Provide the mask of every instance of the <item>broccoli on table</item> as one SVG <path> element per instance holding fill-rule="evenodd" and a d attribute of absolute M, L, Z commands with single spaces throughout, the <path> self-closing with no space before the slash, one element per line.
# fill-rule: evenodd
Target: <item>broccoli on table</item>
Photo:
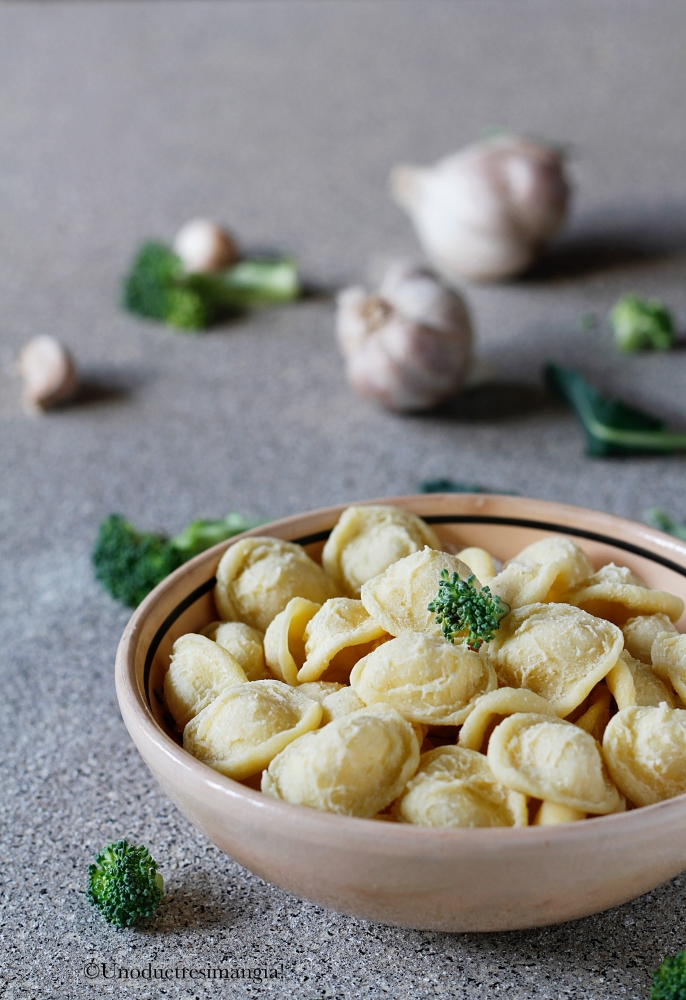
<path fill-rule="evenodd" d="M 681 951 L 676 956 L 666 958 L 654 974 L 654 979 L 650 995 L 650 1000 L 686 1000 L 686 951 Z"/>
<path fill-rule="evenodd" d="M 300 293 L 296 263 L 293 257 L 273 259 L 245 259 L 218 273 L 186 273 L 180 258 L 162 242 L 148 242 L 139 248 L 122 288 L 122 304 L 128 311 L 146 318 L 157 319 L 179 329 L 201 330 L 222 319 L 261 306 L 281 304 L 296 299 Z"/>
<path fill-rule="evenodd" d="M 129 844 L 124 838 L 108 845 L 96 856 L 95 863 L 88 867 L 87 899 L 96 906 L 106 921 L 120 927 L 129 927 L 141 918 L 151 915 L 157 907 L 163 895 L 164 885 L 163 878 L 157 871 L 157 865 L 146 848 Z"/>
<path fill-rule="evenodd" d="M 634 352 L 644 349 L 667 350 L 672 346 L 674 339 L 674 326 L 671 314 L 661 301 L 655 298 L 645 299 L 635 295 L 627 295 L 619 300 L 610 313 L 610 321 L 614 331 L 615 343 L 620 350 L 627 352 Z"/>
<path fill-rule="evenodd" d="M 503 617 L 510 611 L 510 607 L 497 596 L 492 594 L 486 585 L 477 591 L 475 574 L 470 574 L 466 581 L 461 579 L 457 573 L 453 571 L 452 578 L 447 569 L 442 569 L 438 593 L 428 606 L 428 610 L 434 611 L 436 623 L 440 625 L 443 636 L 450 642 L 466 643 L 470 649 L 478 651 L 482 644 L 493 639 Z"/>
<path fill-rule="evenodd" d="M 194 520 L 180 533 L 171 539 L 164 535 L 138 531 L 131 523 L 118 514 L 112 514 L 101 523 L 92 558 L 96 578 L 115 599 L 131 607 L 136 607 L 158 583 L 189 559 L 215 544 L 256 526 L 259 522 L 231 511 L 225 518 L 216 521 L 206 520 Z"/>

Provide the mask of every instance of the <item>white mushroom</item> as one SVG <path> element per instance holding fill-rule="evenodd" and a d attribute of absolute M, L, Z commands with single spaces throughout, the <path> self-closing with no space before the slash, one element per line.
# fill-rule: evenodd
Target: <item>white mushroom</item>
<path fill-rule="evenodd" d="M 519 274 L 531 265 L 565 218 L 570 195 L 570 187 L 560 152 L 537 142 L 517 137 L 502 137 L 473 144 L 458 153 L 442 159 L 433 167 L 398 166 L 392 171 L 390 183 L 394 198 L 409 214 L 423 248 L 435 266 L 452 285 L 464 278 L 485 281 L 498 280 Z"/>
<path fill-rule="evenodd" d="M 239 254 L 234 240 L 226 230 L 205 219 L 194 219 L 183 225 L 174 238 L 173 247 L 188 273 L 209 273 L 223 270 L 237 261 Z"/>
<path fill-rule="evenodd" d="M 449 289 L 427 268 L 400 263 L 390 266 L 381 284 L 378 295 L 369 296 L 362 287 L 351 287 L 338 296 L 337 332 L 349 379 L 358 392 L 396 410 L 409 411 L 429 409 L 445 401 L 462 387 L 469 372 L 472 347 L 472 331 L 468 313 L 462 298 Z"/>
<path fill-rule="evenodd" d="M 78 380 L 74 363 L 67 349 L 54 337 L 47 335 L 41 335 L 34 338 L 23 347 L 17 362 L 17 369 L 24 382 L 24 393 L 26 402 L 32 407 L 46 410 L 66 402 L 73 397 L 78 387 Z"/>

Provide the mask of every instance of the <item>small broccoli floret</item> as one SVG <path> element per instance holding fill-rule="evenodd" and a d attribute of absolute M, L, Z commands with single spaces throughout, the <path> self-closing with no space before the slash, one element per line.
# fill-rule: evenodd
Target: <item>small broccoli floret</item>
<path fill-rule="evenodd" d="M 224 271 L 212 274 L 187 273 L 180 258 L 167 246 L 158 242 L 150 242 L 141 246 L 123 283 L 122 302 L 125 308 L 134 314 L 161 321 L 182 330 L 201 330 L 224 318 L 260 306 L 289 302 L 298 297 L 300 291 L 295 259 L 288 257 L 271 260 L 243 260 Z"/>
<path fill-rule="evenodd" d="M 620 350 L 630 353 L 645 349 L 667 350 L 672 346 L 674 339 L 674 326 L 671 312 L 656 298 L 644 299 L 634 295 L 627 295 L 619 300 L 610 313 L 610 320 L 614 331 L 615 343 Z"/>
<path fill-rule="evenodd" d="M 184 560 L 180 552 L 170 544 L 169 539 L 162 535 L 137 531 L 133 525 L 118 514 L 112 514 L 101 523 L 92 558 L 96 577 L 114 598 L 131 607 L 136 607 L 157 584 L 182 564 Z"/>
<path fill-rule="evenodd" d="M 96 857 L 95 862 L 88 867 L 87 899 L 96 906 L 106 921 L 120 927 L 129 927 L 142 918 L 151 915 L 157 907 L 163 895 L 164 884 L 162 876 L 157 872 L 157 866 L 146 847 L 131 845 L 124 839 L 108 844 Z"/>
<path fill-rule="evenodd" d="M 681 951 L 676 956 L 666 958 L 654 974 L 653 984 L 651 988 L 650 1000 L 686 1000 L 686 951 Z"/>
<path fill-rule="evenodd" d="M 509 606 L 496 595 L 492 595 L 487 585 L 477 591 L 475 575 L 470 574 L 466 581 L 461 579 L 455 571 L 451 576 L 445 568 L 441 573 L 438 594 L 428 606 L 428 610 L 433 611 L 437 624 L 441 625 L 442 634 L 450 642 L 466 643 L 470 649 L 477 651 L 483 643 L 491 641 L 494 637 L 501 620 L 510 610 Z"/>
<path fill-rule="evenodd" d="M 128 521 L 118 514 L 109 515 L 101 524 L 92 557 L 96 577 L 113 597 L 130 607 L 136 607 L 158 583 L 193 556 L 222 541 L 257 525 L 258 521 L 250 520 L 235 512 L 231 512 L 223 519 L 216 521 L 195 521 L 174 538 L 148 532 L 140 532 Z"/>

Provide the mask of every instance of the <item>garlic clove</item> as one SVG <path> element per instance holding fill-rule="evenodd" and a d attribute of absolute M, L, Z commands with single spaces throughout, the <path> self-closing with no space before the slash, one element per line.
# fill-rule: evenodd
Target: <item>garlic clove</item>
<path fill-rule="evenodd" d="M 453 284 L 466 277 L 475 280 L 495 280 L 521 273 L 535 260 L 544 244 L 563 223 L 569 202 L 570 188 L 560 153 L 539 143 L 514 136 L 474 144 L 428 168 L 396 167 L 391 174 L 390 184 L 394 198 L 409 214 L 424 250 L 441 273 Z"/>
<path fill-rule="evenodd" d="M 470 322 L 465 305 L 459 296 L 437 284 L 435 275 L 427 267 L 407 262 L 397 262 L 389 266 L 382 280 L 379 291 L 379 296 L 405 317 L 421 324 L 443 331 L 450 331 Z"/>
<path fill-rule="evenodd" d="M 239 255 L 235 241 L 227 231 L 208 220 L 199 218 L 187 222 L 176 234 L 173 244 L 174 251 L 182 261 L 185 270 L 189 273 L 210 273 L 223 270 L 238 261 Z"/>
<path fill-rule="evenodd" d="M 74 363 L 67 349 L 54 337 L 47 335 L 42 335 L 34 338 L 25 345 L 18 358 L 17 369 L 24 382 L 24 393 L 26 402 L 33 408 L 46 410 L 66 402 L 74 396 L 78 387 L 78 379 Z"/>

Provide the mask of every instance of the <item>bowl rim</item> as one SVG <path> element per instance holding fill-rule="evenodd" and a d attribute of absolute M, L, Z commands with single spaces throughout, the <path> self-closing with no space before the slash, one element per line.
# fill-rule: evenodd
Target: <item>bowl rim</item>
<path fill-rule="evenodd" d="M 269 815 L 277 824 L 280 818 L 299 821 L 304 839 L 317 838 L 318 832 L 336 828 L 342 833 L 373 841 L 383 850 L 419 841 L 433 845 L 467 843 L 473 845 L 477 837 L 496 848 L 523 837 L 533 843 L 560 838 L 574 840 L 603 832 L 612 835 L 618 823 L 627 835 L 633 825 L 660 820 L 659 814 L 685 805 L 686 793 L 657 803 L 619 813 L 589 817 L 582 822 L 545 826 L 454 828 L 435 828 L 409 824 L 381 822 L 373 818 L 355 817 L 326 812 L 278 800 L 219 773 L 187 752 L 159 726 L 136 681 L 136 651 L 148 613 L 187 576 L 194 575 L 196 568 L 221 556 L 224 551 L 243 538 L 269 536 L 307 544 L 326 539 L 341 512 L 351 506 L 390 505 L 413 509 L 418 502 L 430 508 L 448 499 L 466 512 L 449 515 L 419 515 L 429 523 L 493 523 L 558 532 L 613 545 L 654 561 L 686 577 L 686 543 L 646 525 L 600 511 L 545 500 L 501 494 L 475 493 L 435 493 L 406 495 L 349 502 L 303 512 L 260 525 L 216 545 L 189 560 L 158 584 L 134 611 L 119 642 L 115 665 L 115 682 L 121 714 L 135 744 L 141 739 L 172 760 L 198 787 L 204 786 L 226 797 L 226 801 L 239 800 Z M 146 660 L 154 657 L 153 643 L 193 602 L 214 588 L 214 577 L 192 590 L 161 623 L 147 651 Z M 657 552 L 592 530 L 574 529 L 574 523 L 592 520 L 608 530 L 621 530 L 657 548 Z M 555 521 L 474 512 L 481 508 L 498 507 L 504 503 L 526 513 L 530 507 L 555 517 Z M 293 539 L 291 529 L 305 518 L 329 523 L 333 526 Z"/>

